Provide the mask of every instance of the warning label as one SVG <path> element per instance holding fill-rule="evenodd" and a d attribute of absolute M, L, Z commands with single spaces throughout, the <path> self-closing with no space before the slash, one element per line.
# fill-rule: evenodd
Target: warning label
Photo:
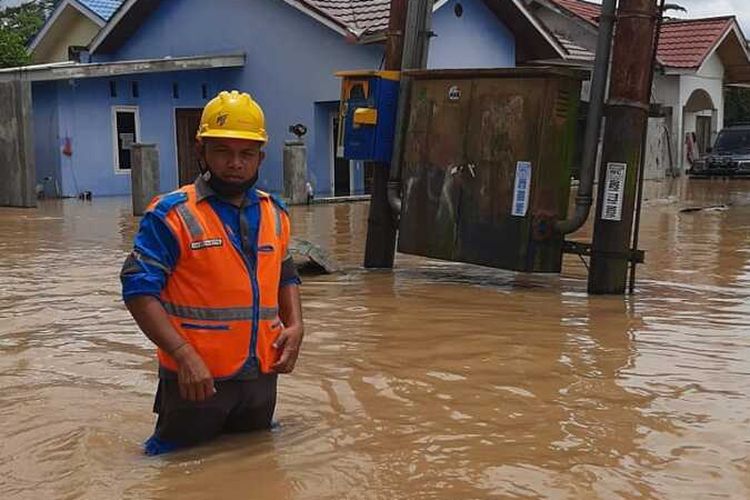
<path fill-rule="evenodd" d="M 622 221 L 622 209 L 627 167 L 626 163 L 613 163 L 607 163 L 605 191 L 602 207 L 601 216 L 601 220 L 618 221 Z"/>

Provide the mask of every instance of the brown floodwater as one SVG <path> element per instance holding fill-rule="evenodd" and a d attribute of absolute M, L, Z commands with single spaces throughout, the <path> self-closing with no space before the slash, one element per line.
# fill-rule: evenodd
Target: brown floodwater
<path fill-rule="evenodd" d="M 562 276 L 526 275 L 399 255 L 395 272 L 367 272 L 360 269 L 366 227 L 367 203 L 293 208 L 293 232 L 327 247 L 350 271 L 341 275 L 306 277 L 303 288 L 307 335 L 297 372 L 281 380 L 276 431 L 224 438 L 203 447 L 153 458 L 143 456 L 141 445 L 153 429 L 152 400 L 157 378 L 153 347 L 137 329 L 120 300 L 119 270 L 137 226 L 126 199 L 46 201 L 36 210 L 0 209 L 0 458 L 0 499 L 205 499 L 224 498 L 291 499 L 676 498 L 750 498 L 750 181 L 686 181 L 649 187 L 641 237 L 648 263 L 640 268 L 637 294 L 632 297 L 587 297 L 584 266 L 578 258 L 567 256 Z M 680 207 L 726 204 L 725 209 L 680 213 Z"/>

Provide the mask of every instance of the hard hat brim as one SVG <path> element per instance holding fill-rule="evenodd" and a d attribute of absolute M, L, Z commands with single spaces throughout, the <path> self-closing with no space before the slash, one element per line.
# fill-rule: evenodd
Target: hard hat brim
<path fill-rule="evenodd" d="M 198 133 L 196 137 L 199 139 L 208 138 L 223 138 L 247 140 L 264 143 L 264 144 L 268 142 L 267 136 L 252 132 L 232 130 L 209 130 L 209 131 Z"/>

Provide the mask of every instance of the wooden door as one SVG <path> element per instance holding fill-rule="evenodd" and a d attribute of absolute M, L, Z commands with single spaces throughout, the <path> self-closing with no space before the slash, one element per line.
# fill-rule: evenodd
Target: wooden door
<path fill-rule="evenodd" d="M 200 108 L 179 108 L 175 110 L 177 153 L 177 160 L 180 186 L 192 183 L 200 173 L 199 169 L 198 156 L 195 150 L 195 135 L 200 124 L 200 119 L 202 111 Z"/>
<path fill-rule="evenodd" d="M 712 132 L 711 127 L 711 122 L 712 118 L 709 116 L 696 116 L 696 134 L 698 149 L 701 155 L 706 153 L 707 148 L 711 146 L 711 136 Z"/>

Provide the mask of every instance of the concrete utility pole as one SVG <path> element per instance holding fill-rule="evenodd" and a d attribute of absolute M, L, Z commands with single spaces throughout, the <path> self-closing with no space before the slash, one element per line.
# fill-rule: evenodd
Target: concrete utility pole
<path fill-rule="evenodd" d="M 369 268 L 392 268 L 394 263 L 397 228 L 397 221 L 393 218 L 387 197 L 387 185 L 389 177 L 388 165 L 379 163 L 374 165 L 371 199 L 368 220 L 368 228 L 365 252 L 364 267 Z M 385 50 L 384 70 L 401 70 L 404 36 L 408 5 L 408 0 L 391 0 L 388 33 Z"/>
<path fill-rule="evenodd" d="M 402 75 L 400 89 L 394 144 L 394 153 L 390 165 L 377 164 L 373 173 L 373 188 L 368 223 L 368 230 L 364 266 L 368 268 L 392 268 L 394 262 L 396 238 L 400 208 L 400 159 L 408 117 L 407 108 L 408 104 L 409 80 Z M 426 67 L 433 0 L 391 0 L 388 36 L 385 52 L 384 70 L 418 69 Z"/>
<path fill-rule="evenodd" d="M 38 206 L 35 194 L 36 176 L 34 150 L 32 107 L 32 91 L 30 82 L 18 79 L 0 84 L 0 175 L 3 179 L 0 183 L 0 206 L 31 208 Z"/>
<path fill-rule="evenodd" d="M 160 188 L 160 173 L 158 149 L 156 144 L 144 144 L 136 143 L 131 145 L 131 192 L 133 215 L 142 217 L 153 198 L 159 194 Z"/>
<path fill-rule="evenodd" d="M 634 257 L 630 249 L 636 194 L 637 176 L 642 158 L 644 131 L 647 126 L 653 75 L 651 69 L 653 62 L 655 36 L 658 14 L 656 0 L 620 0 L 617 12 L 616 30 L 614 42 L 606 126 L 599 180 L 597 211 L 595 221 L 588 289 L 590 294 L 625 294 L 628 263 Z"/>

